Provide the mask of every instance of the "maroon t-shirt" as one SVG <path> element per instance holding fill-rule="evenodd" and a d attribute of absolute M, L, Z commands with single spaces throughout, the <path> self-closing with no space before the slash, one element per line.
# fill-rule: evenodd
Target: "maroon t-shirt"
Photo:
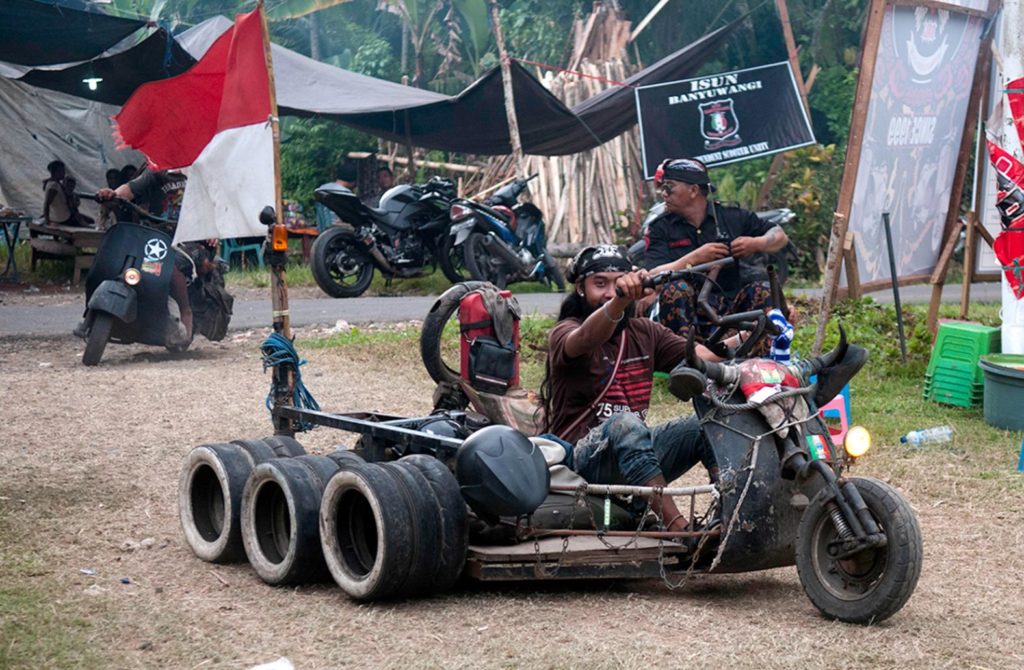
<path fill-rule="evenodd" d="M 591 404 L 608 382 L 618 350 L 619 338 L 614 336 L 594 352 L 574 358 L 565 355 L 565 342 L 569 334 L 581 325 L 581 319 L 569 318 L 557 323 L 549 335 L 549 357 L 552 383 L 551 394 L 552 416 L 547 430 L 574 444 L 591 429 L 616 412 L 631 411 L 645 421 L 649 406 L 654 370 L 669 372 L 685 357 L 687 341 L 660 324 L 641 318 L 632 318 L 623 332 L 626 342 L 621 363 L 610 388 L 585 421 L 569 434 L 562 434 Z"/>

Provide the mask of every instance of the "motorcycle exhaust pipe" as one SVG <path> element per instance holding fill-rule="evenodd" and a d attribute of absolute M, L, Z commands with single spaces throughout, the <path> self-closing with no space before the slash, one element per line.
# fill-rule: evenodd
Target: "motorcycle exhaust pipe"
<path fill-rule="evenodd" d="M 398 274 L 398 272 L 390 263 L 382 253 L 375 243 L 371 241 L 368 245 L 364 240 L 363 242 L 366 246 L 366 250 L 374 261 L 382 271 L 392 274 Z"/>
<path fill-rule="evenodd" d="M 512 267 L 517 274 L 523 275 L 527 270 L 521 258 L 505 243 L 491 234 L 489 234 L 483 238 L 483 242 L 488 251 L 493 253 L 503 260 L 507 264 Z"/>

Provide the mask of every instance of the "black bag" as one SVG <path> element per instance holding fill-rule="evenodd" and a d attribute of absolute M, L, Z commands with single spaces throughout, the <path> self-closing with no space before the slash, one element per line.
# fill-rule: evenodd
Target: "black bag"
<path fill-rule="evenodd" d="M 514 348 L 502 345 L 495 337 L 479 336 L 470 343 L 470 353 L 469 368 L 471 385 L 475 388 L 485 392 L 502 394 L 506 392 L 515 373 L 515 361 L 516 357 Z"/>
<path fill-rule="evenodd" d="M 233 298 L 225 289 L 223 279 L 218 271 L 214 270 L 207 279 L 194 281 L 190 287 L 190 300 L 193 311 L 194 331 L 198 332 L 211 341 L 220 341 L 225 337 L 232 313 L 233 305 Z"/>

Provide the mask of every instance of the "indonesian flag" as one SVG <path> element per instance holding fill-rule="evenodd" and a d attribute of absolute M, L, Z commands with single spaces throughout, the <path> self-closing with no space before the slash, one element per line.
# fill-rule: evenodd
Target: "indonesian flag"
<path fill-rule="evenodd" d="M 272 113 L 269 81 L 260 8 L 237 17 L 233 28 L 222 35 L 189 71 L 176 77 L 146 84 L 137 89 L 115 117 L 116 131 L 123 143 L 144 153 L 155 170 L 187 168 L 188 179 L 174 242 L 266 235 L 266 229 L 257 219 L 262 208 L 275 203 L 274 145 L 270 120 Z"/>

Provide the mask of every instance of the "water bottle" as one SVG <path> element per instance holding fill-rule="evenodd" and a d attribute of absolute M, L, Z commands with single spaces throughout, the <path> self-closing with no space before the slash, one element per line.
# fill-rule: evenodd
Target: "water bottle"
<path fill-rule="evenodd" d="M 779 334 L 773 337 L 769 357 L 771 359 L 784 364 L 791 363 L 791 356 L 790 349 L 794 333 L 794 329 L 779 309 L 772 309 L 768 314 L 768 319 L 779 329 Z"/>
<path fill-rule="evenodd" d="M 953 428 L 946 425 L 926 429 L 911 431 L 900 438 L 900 442 L 904 444 L 908 444 L 915 447 L 930 444 L 938 444 L 951 442 L 953 437 Z"/>

